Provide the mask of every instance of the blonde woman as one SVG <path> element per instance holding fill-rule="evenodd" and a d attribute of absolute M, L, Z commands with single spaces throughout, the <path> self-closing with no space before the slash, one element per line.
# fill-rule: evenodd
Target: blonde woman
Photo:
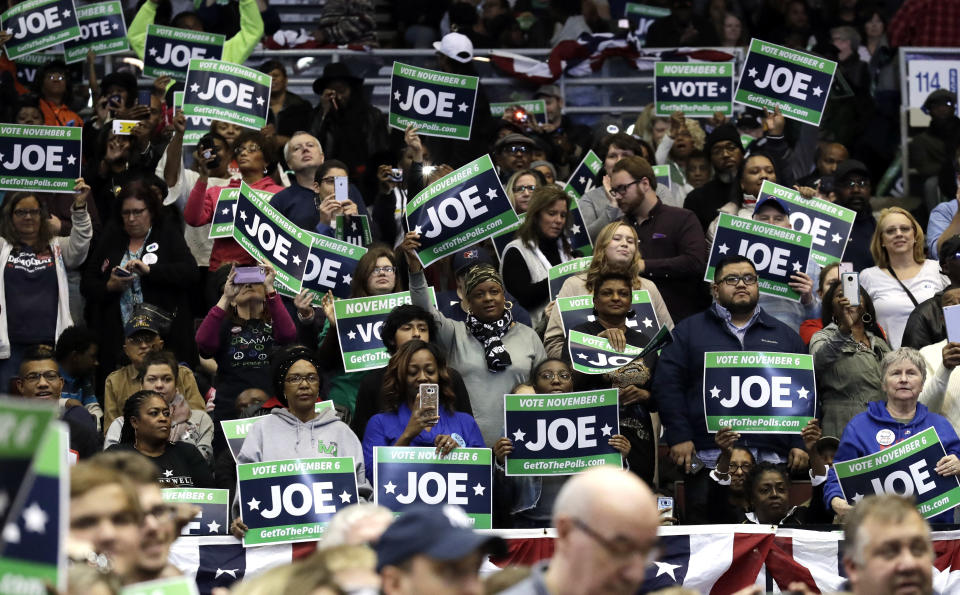
<path fill-rule="evenodd" d="M 572 297 L 592 294 L 593 283 L 601 274 L 611 271 L 626 272 L 633 281 L 633 289 L 638 290 L 647 290 L 659 322 L 672 330 L 674 325 L 671 317 L 656 285 L 651 281 L 639 276 L 639 262 L 641 258 L 637 244 L 637 235 L 635 229 L 630 225 L 617 221 L 607 225 L 599 233 L 590 267 L 584 272 L 568 278 L 561 287 L 557 297 Z M 544 336 L 544 346 L 548 356 L 554 358 L 563 358 L 566 341 L 559 311 L 554 307 L 551 312 Z"/>
<path fill-rule="evenodd" d="M 512 174 L 504 188 L 516 213 L 521 214 L 526 213 L 534 190 L 542 185 L 542 174 L 532 169 L 522 169 Z"/>
<path fill-rule="evenodd" d="M 873 301 L 879 323 L 886 333 L 892 349 L 900 348 L 905 327 L 910 314 L 918 304 L 932 297 L 948 285 L 949 281 L 940 271 L 940 264 L 935 260 L 926 259 L 924 253 L 924 233 L 916 219 L 907 211 L 899 207 L 890 207 L 881 212 L 871 243 L 870 250 L 876 265 L 860 272 L 860 284 Z"/>

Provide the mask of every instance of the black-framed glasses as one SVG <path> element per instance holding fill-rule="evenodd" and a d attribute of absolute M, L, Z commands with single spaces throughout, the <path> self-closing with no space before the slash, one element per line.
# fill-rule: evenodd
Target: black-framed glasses
<path fill-rule="evenodd" d="M 626 191 L 629 187 L 639 183 L 643 178 L 640 178 L 629 183 L 611 187 L 610 192 L 613 196 L 623 196 Z"/>
<path fill-rule="evenodd" d="M 320 381 L 320 377 L 316 374 L 309 374 L 305 375 L 299 374 L 289 374 L 285 380 L 286 383 L 292 385 L 298 385 L 305 381 L 311 384 L 318 384 Z"/>
<path fill-rule="evenodd" d="M 572 521 L 576 527 L 596 542 L 614 558 L 622 562 L 626 562 L 636 557 L 642 558 L 645 567 L 651 564 L 660 556 L 660 549 L 654 546 L 645 551 L 642 546 L 622 536 L 617 536 L 610 538 L 603 536 L 580 519 L 576 518 Z"/>
<path fill-rule="evenodd" d="M 513 192 L 517 193 L 525 191 L 532 192 L 536 189 L 536 185 L 519 185 L 513 187 Z"/>
<path fill-rule="evenodd" d="M 396 274 L 398 268 L 394 266 L 375 266 L 371 271 L 372 274 L 386 273 L 387 274 Z"/>
<path fill-rule="evenodd" d="M 564 381 L 569 380 L 573 377 L 568 371 L 563 371 L 556 373 L 550 370 L 546 370 L 539 373 L 538 376 L 541 379 L 547 381 L 553 381 L 557 377 Z"/>
<path fill-rule="evenodd" d="M 24 218 L 31 217 L 29 218 L 39 217 L 41 214 L 41 210 L 38 208 L 34 209 L 24 208 L 19 208 L 14 210 L 13 211 L 13 215 L 20 218 Z"/>
<path fill-rule="evenodd" d="M 32 372 L 25 375 L 21 378 L 23 381 L 33 383 L 39 382 L 41 378 L 49 382 L 54 382 L 60 378 L 59 372 L 50 370 L 51 371 L 39 372 Z"/>
<path fill-rule="evenodd" d="M 735 464 L 737 463 L 728 463 L 729 473 L 734 473 L 739 470 L 745 474 L 749 473 L 753 466 L 751 463 Z"/>
<path fill-rule="evenodd" d="M 737 286 L 741 281 L 748 286 L 756 284 L 758 281 L 757 275 L 753 274 L 746 274 L 744 275 L 729 275 L 722 278 L 721 281 L 729 286 Z"/>
<path fill-rule="evenodd" d="M 140 208 L 138 209 L 130 209 L 122 210 L 120 214 L 123 219 L 141 217 L 146 211 L 147 213 L 147 208 Z"/>

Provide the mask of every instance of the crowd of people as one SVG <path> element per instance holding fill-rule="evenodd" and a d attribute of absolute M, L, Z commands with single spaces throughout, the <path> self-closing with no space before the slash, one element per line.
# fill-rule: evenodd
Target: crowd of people
<path fill-rule="evenodd" d="M 162 502 L 162 487 L 237 488 L 237 464 L 300 458 L 353 457 L 359 499 L 372 501 L 375 447 L 428 445 L 444 456 L 458 448 L 490 448 L 493 455 L 493 517 L 495 528 L 557 528 L 556 564 L 532 569 L 509 593 L 630 592 L 639 585 L 660 524 L 846 525 L 850 583 L 869 583 L 872 549 L 849 544 L 879 539 L 869 524 L 916 525 L 912 508 L 885 498 L 861 508 L 845 498 L 832 464 L 875 452 L 934 427 L 946 452 L 931 470 L 941 476 L 960 476 L 960 343 L 951 340 L 942 308 L 960 304 L 960 127 L 955 90 L 934 90 L 923 103 L 931 123 L 913 138 L 903 175 L 916 177 L 923 196 L 886 196 L 897 146 L 896 47 L 942 41 L 918 14 L 919 0 L 871 5 L 856 0 L 779 2 L 670 0 L 670 12 L 646 32 L 647 46 L 740 46 L 753 36 L 837 60 L 850 93 L 832 93 L 820 127 L 788 120 L 778 109 L 696 118 L 643 111 L 630 128 L 599 132 L 564 113 L 564 91 L 555 83 L 530 88 L 523 98 L 545 100 L 545 122 L 492 114 L 481 82 L 469 139 L 422 137 L 414 126 L 392 130 L 359 78 L 342 61 L 328 64 L 307 98 L 288 90 L 288 67 L 278 60 L 254 64 L 272 80 L 267 126 L 257 131 L 215 119 L 194 147 L 184 142 L 188 118 L 172 104 L 180 84 L 162 76 L 138 93 L 138 73 L 122 68 L 98 79 L 96 56 L 88 55 L 89 103 L 74 100 L 75 68 L 57 60 L 38 67 L 30 90 L 17 78 L 17 63 L 0 58 L 0 119 L 12 123 L 83 128 L 82 168 L 72 193 L 2 191 L 0 226 L 0 388 L 15 396 L 57 402 L 79 462 L 71 477 L 70 536 L 89 548 L 78 568 L 107 563 L 113 575 L 76 573 L 75 592 L 109 576 L 129 584 L 179 573 L 167 560 L 170 545 L 193 511 Z M 410 302 L 388 313 L 379 332 L 390 360 L 378 370 L 345 370 L 333 294 L 278 294 L 275 269 L 231 238 L 209 238 L 219 196 L 242 183 L 261 193 L 295 227 L 335 237 L 338 217 L 367 217 L 372 237 L 351 278 L 350 299 L 409 291 Z M 315 558 L 264 574 L 259 588 L 291 592 L 297 582 L 314 585 L 303 592 L 428 592 L 434 580 L 474 584 L 483 554 L 501 552 L 504 543 L 463 529 L 455 511 L 406 513 L 392 524 L 386 510 L 363 505 L 333 524 Z M 474 47 L 529 47 L 616 28 L 617 2 L 487 2 L 407 3 L 398 24 L 408 45 L 435 47 L 437 70 L 474 75 Z M 810 265 L 789 277 L 796 301 L 762 294 L 756 263 L 732 252 L 713 264 L 712 280 L 703 281 L 720 213 L 791 229 L 791 203 L 758 194 L 765 180 L 795 189 L 805 199 L 833 202 L 855 213 L 842 261 L 859 273 L 859 295 L 845 295 L 839 264 Z M 576 476 L 508 477 L 504 466 L 517 444 L 504 426 L 504 395 L 562 393 L 617 388 L 620 430 L 607 439 L 623 465 Z M 816 416 L 796 434 L 743 434 L 730 427 L 708 432 L 704 409 L 704 354 L 751 351 L 810 354 L 815 364 Z M 482 155 L 490 155 L 511 206 L 524 219 L 504 246 L 487 239 L 425 268 L 418 256 L 422 238 L 406 221 L 405 204 L 428 185 Z M 223 61 L 245 63 L 275 18 L 266 2 L 242 0 L 235 6 L 172 14 L 169 0 L 147 0 L 129 15 L 130 47 L 142 58 L 148 23 L 227 33 Z M 567 346 L 571 330 L 604 338 L 615 352 L 648 346 L 655 334 L 634 316 L 634 291 L 645 291 L 658 326 L 669 330 L 670 341 L 633 362 L 633 377 L 577 371 Z M 371 40 L 370 3 L 329 1 L 315 37 L 319 42 Z M 602 165 L 575 203 L 564 189 L 565 182 L 591 150 Z M 566 329 L 556 299 L 592 297 L 590 320 Z M 549 268 L 586 256 L 590 262 L 551 298 Z M 220 422 L 257 418 L 238 453 L 231 453 Z M 947 0 L 936 4 L 946 29 L 960 24 L 960 7 Z M 593 252 L 572 244 L 576 218 L 582 219 Z M 420 405 L 422 385 L 437 385 L 437 405 Z M 249 530 L 235 513 L 228 530 L 239 538 Z M 654 494 L 674 497 L 674 507 L 658 511 Z M 110 125 L 114 120 L 138 121 L 129 135 Z M 237 277 L 247 266 L 259 266 L 263 279 Z M 903 542 L 919 560 L 931 550 Z M 668 183 L 653 172 L 657 164 L 669 167 Z M 930 519 L 952 524 L 954 510 Z"/>

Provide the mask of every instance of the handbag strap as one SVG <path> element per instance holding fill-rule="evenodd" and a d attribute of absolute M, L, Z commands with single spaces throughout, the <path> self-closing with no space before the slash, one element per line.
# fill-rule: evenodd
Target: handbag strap
<path fill-rule="evenodd" d="M 897 281 L 908 296 L 913 304 L 915 308 L 919 306 L 918 302 L 912 293 L 906 286 L 897 276 L 892 266 L 888 266 L 888 270 L 893 278 Z"/>

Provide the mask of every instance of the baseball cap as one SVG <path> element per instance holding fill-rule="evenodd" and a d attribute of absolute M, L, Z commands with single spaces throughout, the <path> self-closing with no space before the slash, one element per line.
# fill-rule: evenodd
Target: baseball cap
<path fill-rule="evenodd" d="M 842 183 L 850 175 L 854 173 L 859 173 L 868 178 L 870 178 L 870 173 L 866 165 L 860 161 L 852 159 L 847 159 L 839 164 L 834 174 L 834 178 L 837 183 Z"/>
<path fill-rule="evenodd" d="M 779 198 L 774 196 L 767 196 L 757 202 L 755 206 L 754 213 L 755 214 L 765 205 L 777 206 L 784 214 L 789 215 L 791 212 L 787 204 Z"/>
<path fill-rule="evenodd" d="M 840 441 L 837 437 L 831 436 L 823 436 L 816 442 L 816 447 L 819 451 L 830 448 L 837 449 L 839 445 Z"/>
<path fill-rule="evenodd" d="M 539 87 L 536 91 L 534 95 L 535 98 L 543 96 L 553 97 L 558 98 L 563 98 L 563 95 L 558 85 L 551 84 L 549 85 L 543 85 Z"/>
<path fill-rule="evenodd" d="M 478 533 L 470 528 L 471 520 L 461 508 L 452 505 L 434 507 L 418 506 L 409 508 L 390 525 L 373 546 L 377 554 L 377 572 L 387 565 L 397 565 L 417 555 L 423 555 L 435 560 L 446 561 L 459 559 L 480 548 L 493 555 L 504 555 L 506 551 L 506 542 L 498 536 Z"/>
<path fill-rule="evenodd" d="M 452 32 L 447 34 L 438 42 L 433 43 L 434 49 L 454 60 L 463 63 L 469 63 L 473 58 L 473 45 L 469 38 L 461 33 Z"/>
<path fill-rule="evenodd" d="M 153 321 L 149 316 L 143 314 L 132 316 L 124 326 L 124 334 L 126 339 L 137 333 L 145 331 L 159 335 L 159 331 Z"/>
<path fill-rule="evenodd" d="M 495 265 L 494 261 L 488 250 L 475 244 L 467 249 L 460 250 L 453 255 L 453 269 L 455 273 L 459 275 L 461 271 L 476 264 L 485 263 Z"/>

